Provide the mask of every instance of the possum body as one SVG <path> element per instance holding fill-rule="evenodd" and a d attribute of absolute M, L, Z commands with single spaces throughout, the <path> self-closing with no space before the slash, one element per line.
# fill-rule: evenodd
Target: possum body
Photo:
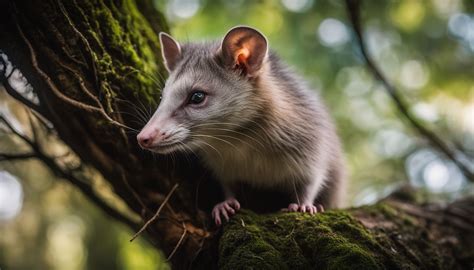
<path fill-rule="evenodd" d="M 216 205 L 212 213 L 216 223 L 220 225 L 223 218 L 227 219 L 240 209 L 240 198 L 236 197 L 236 190 L 242 185 L 261 190 L 280 192 L 287 195 L 282 201 L 286 204 L 285 210 L 314 213 L 339 206 L 345 189 L 345 171 L 340 143 L 333 123 L 321 99 L 304 81 L 285 65 L 274 53 L 269 51 L 267 39 L 258 31 L 250 27 L 240 26 L 230 30 L 220 42 L 195 43 L 180 44 L 167 34 L 161 33 L 160 38 L 165 65 L 170 74 L 162 93 L 162 100 L 157 110 L 137 137 L 140 147 L 162 154 L 168 154 L 175 151 L 191 151 L 197 154 L 205 165 L 222 185 L 225 192 L 226 200 Z"/>

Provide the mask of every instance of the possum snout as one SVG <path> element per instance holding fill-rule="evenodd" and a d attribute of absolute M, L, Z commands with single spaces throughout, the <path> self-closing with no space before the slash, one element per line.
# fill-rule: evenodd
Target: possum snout
<path fill-rule="evenodd" d="M 172 118 L 169 117 L 164 114 L 160 114 L 156 113 L 150 120 L 137 136 L 138 144 L 143 148 L 150 151 L 162 154 L 167 154 L 179 150 L 184 141 L 188 138 L 190 134 L 188 129 L 178 123 Z"/>
<path fill-rule="evenodd" d="M 151 148 L 155 145 L 159 144 L 163 141 L 169 138 L 169 132 L 165 131 L 152 127 L 147 127 L 147 126 L 137 135 L 137 140 L 139 144 L 142 148 Z"/>

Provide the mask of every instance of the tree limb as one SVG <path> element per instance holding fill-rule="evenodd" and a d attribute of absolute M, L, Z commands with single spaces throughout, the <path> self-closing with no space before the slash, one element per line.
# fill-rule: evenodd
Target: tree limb
<path fill-rule="evenodd" d="M 43 152 L 37 142 L 32 140 L 26 136 L 17 131 L 6 118 L 0 115 L 0 119 L 13 134 L 18 137 L 30 146 L 33 151 L 32 153 L 14 154 L 0 153 L 0 161 L 15 160 L 23 160 L 32 158 L 36 158 L 49 168 L 56 176 L 67 180 L 76 187 L 89 199 L 97 206 L 110 216 L 123 223 L 135 230 L 138 228 L 138 224 L 122 213 L 108 204 L 101 198 L 96 193 L 91 186 L 77 177 L 70 171 L 59 166 L 55 160 L 55 159 Z"/>
<path fill-rule="evenodd" d="M 470 181 L 474 181 L 474 173 L 461 161 L 456 156 L 456 151 L 450 148 L 447 143 L 443 141 L 440 137 L 426 127 L 409 111 L 408 107 L 409 107 L 395 87 L 391 84 L 377 66 L 369 54 L 362 33 L 362 27 L 360 21 L 360 0 L 346 0 L 346 8 L 362 54 L 368 68 L 372 73 L 375 78 L 381 82 L 391 98 L 400 112 L 411 125 L 419 134 L 430 142 L 434 148 L 444 155 L 453 162 Z"/>
<path fill-rule="evenodd" d="M 28 153 L 14 154 L 4 153 L 0 153 L 0 161 L 12 161 L 21 160 L 25 160 L 37 157 L 35 153 Z"/>

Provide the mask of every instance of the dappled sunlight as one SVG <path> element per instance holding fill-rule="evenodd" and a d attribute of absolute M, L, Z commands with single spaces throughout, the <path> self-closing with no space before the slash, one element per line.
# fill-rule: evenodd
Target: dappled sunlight
<path fill-rule="evenodd" d="M 167 7 L 166 11 L 169 19 L 187 19 L 195 15 L 199 10 L 201 5 L 199 0 L 171 0 L 167 2 Z"/>
<path fill-rule="evenodd" d="M 14 176 L 9 173 L 5 171 L 0 171 L 0 227 L 2 222 L 6 222 L 14 218 L 18 215 L 21 210 L 23 202 L 23 190 L 22 186 L 18 180 Z"/>
<path fill-rule="evenodd" d="M 454 195 L 462 191 L 463 187 L 467 185 L 467 181 L 466 180 L 460 171 L 452 162 L 447 160 L 431 150 L 427 149 L 420 149 L 408 157 L 406 161 L 406 168 L 411 184 L 416 187 L 426 188 L 430 191 L 439 193 L 444 192 L 450 192 Z"/>
<path fill-rule="evenodd" d="M 52 266 L 52 269 L 72 269 L 70 270 L 84 269 L 85 258 L 87 255 L 84 244 L 85 225 L 79 217 L 73 216 L 65 216 L 50 227 L 47 232 L 47 259 Z"/>
<path fill-rule="evenodd" d="M 314 0 L 281 0 L 282 3 L 284 7 L 290 11 L 295 12 L 304 12 L 311 8 L 313 4 Z"/>
<path fill-rule="evenodd" d="M 337 47 L 342 45 L 349 41 L 349 32 L 346 26 L 340 21 L 336 19 L 332 18 L 324 19 L 320 24 L 318 28 L 318 36 L 321 42 L 324 46 L 331 47 Z"/>

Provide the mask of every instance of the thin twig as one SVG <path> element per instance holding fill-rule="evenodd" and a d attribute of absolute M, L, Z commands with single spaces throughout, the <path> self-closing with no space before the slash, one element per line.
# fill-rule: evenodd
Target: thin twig
<path fill-rule="evenodd" d="M 179 184 L 176 183 L 165 198 L 164 200 L 152 218 L 147 221 L 142 227 L 130 240 L 130 242 L 131 242 L 139 236 L 149 225 L 159 217 L 160 213 L 164 207 L 167 203 L 173 193 L 179 185 Z"/>
<path fill-rule="evenodd" d="M 26 136 L 22 134 L 14 128 L 10 122 L 2 115 L 0 115 L 0 122 L 3 122 L 7 128 L 31 147 L 33 148 L 37 146 L 31 139 Z"/>
<path fill-rule="evenodd" d="M 411 114 L 406 103 L 395 87 L 390 83 L 374 62 L 368 52 L 363 36 L 361 27 L 359 10 L 360 2 L 359 0 L 346 0 L 346 7 L 362 54 L 370 71 L 372 72 L 375 78 L 381 82 L 401 113 L 421 136 L 428 140 L 438 151 L 442 153 L 456 165 L 469 180 L 474 181 L 474 173 L 461 161 L 456 157 L 456 153 L 439 137 L 432 131 L 423 125 L 415 116 Z"/>
<path fill-rule="evenodd" d="M 12 161 L 21 160 L 25 160 L 37 157 L 35 153 L 28 153 L 14 154 L 4 153 L 0 153 L 0 161 Z"/>
<path fill-rule="evenodd" d="M 187 229 L 184 223 L 184 221 L 182 224 L 183 228 L 183 232 L 179 240 L 174 248 L 167 258 L 166 260 L 168 261 L 172 260 L 171 259 L 174 255 L 178 249 L 181 245 L 183 241 L 184 240 L 187 233 Z"/>

